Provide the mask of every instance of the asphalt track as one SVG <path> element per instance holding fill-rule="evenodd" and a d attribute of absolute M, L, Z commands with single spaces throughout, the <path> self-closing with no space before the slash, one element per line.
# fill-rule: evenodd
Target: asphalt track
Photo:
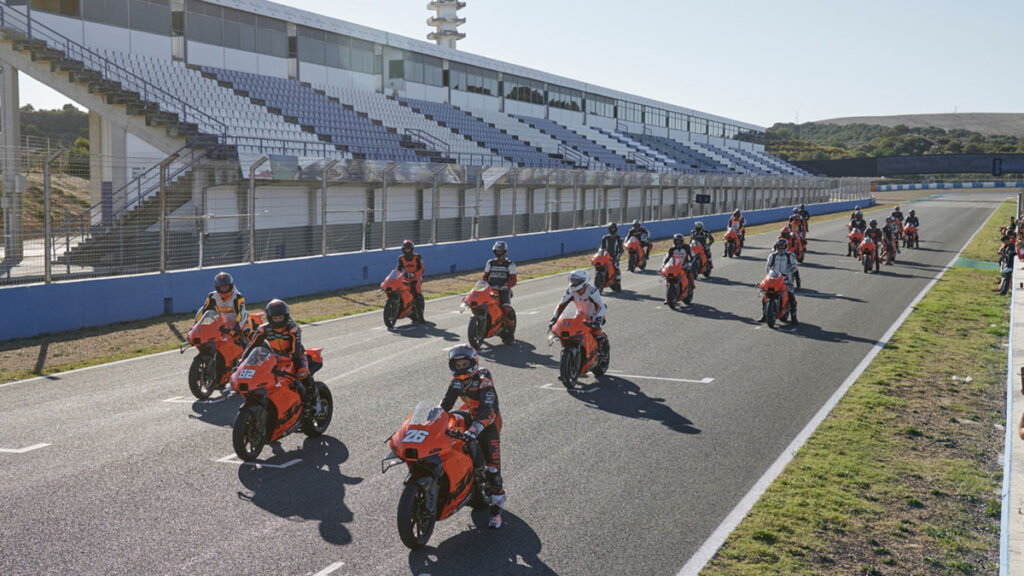
<path fill-rule="evenodd" d="M 845 254 L 843 221 L 811 223 L 809 254 L 803 266 L 799 329 L 770 329 L 754 322 L 760 310 L 755 290 L 774 233 L 751 236 L 741 259 L 727 260 L 714 245 L 715 275 L 698 283 L 693 306 L 677 313 L 660 305 L 665 290 L 655 271 L 624 275 L 624 292 L 607 296 L 612 375 L 585 379 L 582 391 L 567 392 L 556 380 L 558 348 L 546 346 L 546 322 L 566 283 L 564 275 L 524 283 L 514 291 L 519 320 L 517 345 L 484 347 L 484 365 L 494 373 L 503 415 L 503 469 L 509 500 L 502 531 L 488 531 L 486 513 L 463 510 L 437 526 L 427 549 L 411 553 L 399 541 L 394 518 L 404 471 L 379 472 L 386 441 L 419 400 L 440 401 L 448 380 L 445 349 L 464 339 L 468 316 L 458 314 L 457 297 L 427 303 L 428 326 L 384 330 L 379 312 L 303 327 L 306 346 L 325 346 L 325 365 L 317 378 L 330 384 L 336 403 L 334 421 L 323 439 L 294 435 L 263 451 L 263 462 L 285 468 L 256 467 L 222 459 L 232 454 L 230 428 L 240 400 L 194 403 L 185 383 L 192 352 L 166 354 L 0 387 L 0 574 L 431 574 L 675 574 L 849 374 L 892 322 L 988 217 L 1004 195 L 997 193 L 945 197 L 911 204 L 923 222 L 921 250 L 904 250 L 898 264 L 867 276 Z"/>

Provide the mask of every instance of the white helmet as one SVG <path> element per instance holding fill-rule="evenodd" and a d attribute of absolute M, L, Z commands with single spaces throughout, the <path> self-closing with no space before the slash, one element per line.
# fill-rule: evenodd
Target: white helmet
<path fill-rule="evenodd" d="M 571 287 L 575 290 L 579 290 L 585 287 L 590 279 L 589 271 L 584 269 L 579 269 L 572 272 L 569 277 Z"/>

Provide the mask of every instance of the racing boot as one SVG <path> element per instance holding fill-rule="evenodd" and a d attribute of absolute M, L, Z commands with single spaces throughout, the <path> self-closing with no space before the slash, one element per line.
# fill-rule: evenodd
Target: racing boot
<path fill-rule="evenodd" d="M 423 295 L 418 293 L 414 295 L 415 317 L 415 322 L 420 323 L 425 322 L 424 315 L 425 305 L 425 301 Z"/>
<path fill-rule="evenodd" d="M 489 486 L 490 498 L 490 506 L 489 510 L 490 516 L 489 527 L 496 530 L 502 526 L 501 512 L 503 509 L 507 500 L 505 492 L 502 486 L 502 480 L 500 471 L 497 467 L 488 465 L 486 469 L 486 474 Z"/>

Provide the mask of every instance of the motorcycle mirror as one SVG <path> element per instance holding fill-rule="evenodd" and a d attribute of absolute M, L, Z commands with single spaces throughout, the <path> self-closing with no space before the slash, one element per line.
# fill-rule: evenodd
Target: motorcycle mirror
<path fill-rule="evenodd" d="M 390 469 L 395 466 L 402 464 L 404 460 L 397 456 L 394 452 L 390 452 L 383 460 L 382 458 L 381 466 L 382 474 L 386 473 Z"/>

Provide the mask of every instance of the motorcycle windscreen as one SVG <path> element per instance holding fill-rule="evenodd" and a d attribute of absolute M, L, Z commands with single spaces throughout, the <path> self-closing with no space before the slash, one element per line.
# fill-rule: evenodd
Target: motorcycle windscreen
<path fill-rule="evenodd" d="M 273 354 L 270 350 L 262 346 L 256 346 L 245 359 L 241 367 L 245 367 L 252 368 L 260 366 L 272 358 Z"/>
<path fill-rule="evenodd" d="M 206 325 L 211 325 L 219 319 L 219 315 L 215 310 L 210 310 L 205 312 L 198 322 L 197 324 L 205 326 Z"/>
<path fill-rule="evenodd" d="M 469 292 L 476 292 L 489 290 L 489 283 L 479 280 Z"/>
<path fill-rule="evenodd" d="M 409 426 L 427 426 L 437 420 L 445 411 L 439 406 L 427 401 L 421 401 L 416 406 L 409 422 Z"/>
<path fill-rule="evenodd" d="M 559 318 L 562 319 L 574 319 L 581 313 L 573 300 L 566 306 Z"/>

